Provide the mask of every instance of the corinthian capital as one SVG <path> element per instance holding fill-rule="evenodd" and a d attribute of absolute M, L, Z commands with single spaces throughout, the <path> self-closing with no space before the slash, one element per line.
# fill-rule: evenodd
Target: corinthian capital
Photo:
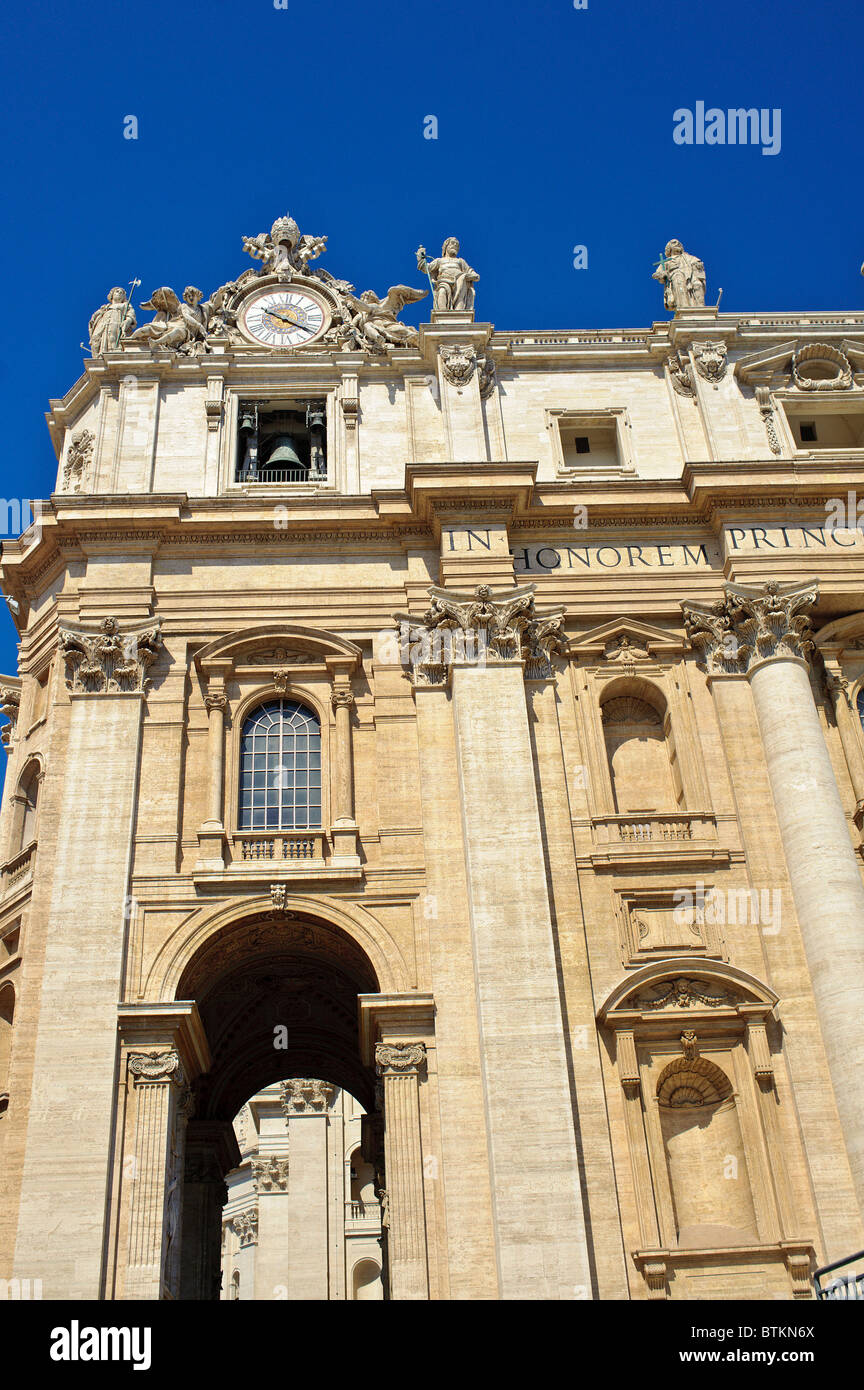
<path fill-rule="evenodd" d="M 124 692 L 145 693 L 149 685 L 146 672 L 157 658 L 162 645 L 159 622 L 146 628 L 136 628 L 122 633 L 116 617 L 106 617 L 97 630 L 59 628 L 61 649 L 66 666 L 66 687 L 74 693 L 105 694 Z"/>
<path fill-rule="evenodd" d="M 471 595 L 457 593 L 437 587 L 430 588 L 431 605 L 419 622 L 403 614 L 397 615 L 401 630 L 403 654 L 408 661 L 415 684 L 445 684 L 450 666 L 456 661 L 472 663 L 482 667 L 503 661 L 523 659 L 526 679 L 540 679 L 552 675 L 551 653 L 563 650 L 563 608 L 556 608 L 543 617 L 534 612 L 534 585 L 500 591 L 495 595 L 489 585 L 479 585 Z"/>
<path fill-rule="evenodd" d="M 726 585 L 724 598 L 711 605 L 682 604 L 687 637 L 711 675 L 745 673 L 768 660 L 794 657 L 804 660 L 813 647 L 811 621 L 804 611 L 812 606 L 819 594 L 816 581 L 783 586 L 773 581 L 760 586 Z"/>
<path fill-rule="evenodd" d="M 418 1073 L 426 1064 L 426 1048 L 423 1042 L 407 1044 L 387 1044 L 377 1043 L 375 1052 L 376 1070 L 380 1076 Z"/>

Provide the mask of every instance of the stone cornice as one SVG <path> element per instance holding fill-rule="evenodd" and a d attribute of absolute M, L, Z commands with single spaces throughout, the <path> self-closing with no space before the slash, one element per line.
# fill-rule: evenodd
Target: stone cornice
<path fill-rule="evenodd" d="M 535 462 L 461 463 L 408 466 L 404 489 L 381 490 L 363 497 L 296 498 L 287 527 L 273 527 L 272 500 L 243 495 L 191 499 L 184 493 L 52 497 L 41 516 L 41 539 L 24 547 L 14 540 L 4 543 L 0 571 L 5 591 L 23 603 L 39 594 L 64 562 L 94 553 L 154 554 L 162 547 L 221 547 L 236 551 L 252 546 L 284 551 L 299 546 L 340 545 L 432 549 L 444 519 L 460 518 L 470 525 L 507 524 L 515 537 L 557 530 L 583 539 L 586 533 L 573 530 L 574 508 L 587 507 L 591 531 L 620 529 L 631 534 L 660 527 L 677 531 L 702 527 L 716 535 L 723 524 L 755 515 L 761 525 L 771 515 L 812 512 L 817 526 L 830 500 L 860 489 L 864 460 L 807 460 L 788 462 L 771 457 L 763 461 L 690 462 L 677 479 L 641 479 L 535 481 Z"/>

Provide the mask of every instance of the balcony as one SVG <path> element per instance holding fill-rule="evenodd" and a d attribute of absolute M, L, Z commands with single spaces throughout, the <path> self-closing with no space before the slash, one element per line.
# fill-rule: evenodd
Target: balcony
<path fill-rule="evenodd" d="M 591 856 L 592 865 L 597 869 L 668 862 L 671 858 L 677 863 L 728 863 L 729 851 L 718 846 L 716 818 L 710 813 L 653 812 L 620 814 L 592 818 L 592 830 L 595 849 Z"/>
<path fill-rule="evenodd" d="M 345 1201 L 345 1234 L 378 1234 L 381 1228 L 381 1208 L 379 1202 Z"/>
<path fill-rule="evenodd" d="M 266 863 L 274 867 L 291 863 L 312 867 L 325 865 L 324 830 L 300 830 L 292 832 L 237 832 L 231 836 L 232 849 L 231 858 L 232 867 L 241 870 L 248 866 L 257 866 Z"/>
<path fill-rule="evenodd" d="M 2 895 L 4 896 L 11 891 L 20 889 L 32 878 L 33 866 L 37 846 L 37 842 L 33 841 L 2 867 Z"/>

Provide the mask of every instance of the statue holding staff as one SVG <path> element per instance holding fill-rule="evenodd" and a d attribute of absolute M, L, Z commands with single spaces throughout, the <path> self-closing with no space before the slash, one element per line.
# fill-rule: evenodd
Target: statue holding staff
<path fill-rule="evenodd" d="M 459 254 L 460 246 L 458 239 L 451 237 L 445 240 L 440 258 L 427 263 L 425 247 L 421 246 L 417 251 L 417 268 L 428 275 L 433 291 L 435 308 L 441 310 L 474 310 L 474 285 L 480 277 Z"/>
<path fill-rule="evenodd" d="M 696 257 L 685 252 L 681 240 L 674 239 L 666 244 L 664 255 L 651 277 L 664 284 L 664 304 L 667 309 L 677 310 L 683 308 L 704 307 L 706 282 L 704 263 Z"/>

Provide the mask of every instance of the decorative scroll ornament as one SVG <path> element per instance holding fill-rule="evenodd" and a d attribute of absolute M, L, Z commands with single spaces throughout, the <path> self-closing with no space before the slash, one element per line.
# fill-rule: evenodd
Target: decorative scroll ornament
<path fill-rule="evenodd" d="M 450 666 L 456 661 L 470 662 L 480 666 L 520 659 L 525 661 L 525 679 L 547 679 L 552 673 L 551 653 L 564 651 L 563 608 L 556 609 L 544 617 L 537 616 L 534 606 L 535 585 L 503 591 L 496 597 L 489 585 L 479 585 L 472 597 L 435 587 L 430 588 L 431 605 L 418 624 L 408 614 L 397 615 L 402 637 L 403 653 L 415 684 L 445 684 Z"/>
<path fill-rule="evenodd" d="M 79 493 L 83 491 L 91 460 L 96 437 L 90 430 L 82 429 L 72 435 L 64 467 L 62 484 L 64 492 Z"/>
<path fill-rule="evenodd" d="M 335 1091 L 335 1087 L 329 1083 L 313 1078 L 294 1078 L 282 1082 L 280 1086 L 281 1106 L 287 1119 L 296 1114 L 311 1113 L 322 1113 L 327 1109 Z"/>
<path fill-rule="evenodd" d="M 479 358 L 477 363 L 479 390 L 481 399 L 485 400 L 491 395 L 496 385 L 496 369 L 494 360 L 490 353 Z"/>
<path fill-rule="evenodd" d="M 129 1070 L 139 1083 L 171 1082 L 181 1086 L 185 1084 L 180 1057 L 175 1051 L 162 1052 L 154 1050 L 147 1052 L 129 1054 Z"/>
<path fill-rule="evenodd" d="M 241 1212 L 232 1219 L 231 1224 L 232 1229 L 239 1239 L 241 1247 L 245 1247 L 257 1244 L 258 1236 L 258 1211 L 256 1207 Z"/>
<path fill-rule="evenodd" d="M 723 990 L 712 991 L 706 981 L 683 977 L 672 980 L 665 980 L 654 986 L 651 994 L 639 995 L 634 1001 L 634 1006 L 639 1009 L 689 1008 L 699 1004 L 712 1008 L 718 1008 L 739 1003 L 738 997 Z M 682 1044 L 684 1038 L 687 1034 L 682 1034 Z"/>
<path fill-rule="evenodd" d="M 806 391 L 848 390 L 852 388 L 853 382 L 852 366 L 846 356 L 835 347 L 824 344 L 810 344 L 797 350 L 793 357 L 792 378 L 795 386 Z"/>
<path fill-rule="evenodd" d="M 439 353 L 442 363 L 442 370 L 446 380 L 452 385 L 461 390 L 469 383 L 478 363 L 475 349 L 471 346 L 459 344 L 457 345 L 442 345 L 439 349 Z"/>
<path fill-rule="evenodd" d="M 719 382 L 724 377 L 727 364 L 727 348 L 724 342 L 710 342 L 706 341 L 694 347 L 693 356 L 697 372 L 704 379 L 713 383 Z"/>
<path fill-rule="evenodd" d="M 145 693 L 151 683 L 146 674 L 149 667 L 156 661 L 162 646 L 159 621 L 153 626 L 121 633 L 117 619 L 109 616 L 103 620 L 97 634 L 81 629 L 59 628 L 61 648 L 66 667 L 66 688 L 74 693 L 101 693 L 132 692 Z"/>
<path fill-rule="evenodd" d="M 267 1192 L 287 1191 L 289 1176 L 289 1158 L 272 1157 L 255 1159 L 251 1163 L 252 1176 L 256 1192 Z"/>
<path fill-rule="evenodd" d="M 775 455 L 779 455 L 783 450 L 776 428 L 774 406 L 770 388 L 763 386 L 757 386 L 755 392 L 757 402 L 764 425 L 770 449 Z"/>
<path fill-rule="evenodd" d="M 0 711 L 9 721 L 0 732 L 0 740 L 5 748 L 9 749 L 17 724 L 17 720 L 20 708 L 21 691 L 17 687 L 6 685 L 0 685 Z"/>
<path fill-rule="evenodd" d="M 666 361 L 666 365 L 673 387 L 678 394 L 689 399 L 695 399 L 695 385 L 693 380 L 691 363 L 687 355 L 679 351 L 669 356 Z"/>
<path fill-rule="evenodd" d="M 407 1074 L 413 1072 L 418 1072 L 426 1065 L 426 1047 L 423 1042 L 406 1044 L 387 1044 L 377 1043 L 375 1051 L 376 1072 L 379 1076 Z"/>
<path fill-rule="evenodd" d="M 816 582 L 785 586 L 773 581 L 757 588 L 730 584 L 725 587 L 725 597 L 711 605 L 683 604 L 685 627 L 689 639 L 709 674 L 745 673 L 755 665 L 766 660 L 793 657 L 805 659 L 813 647 L 811 621 L 802 611 L 812 606 L 819 594 Z"/>

